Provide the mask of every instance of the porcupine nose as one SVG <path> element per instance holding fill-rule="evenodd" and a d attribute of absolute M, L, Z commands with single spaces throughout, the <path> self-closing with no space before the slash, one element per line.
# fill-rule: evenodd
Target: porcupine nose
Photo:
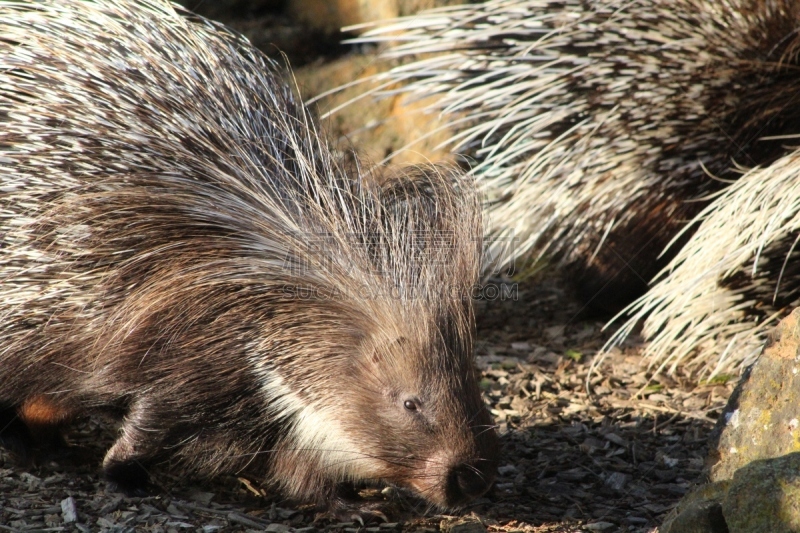
<path fill-rule="evenodd" d="M 482 471 L 474 465 L 469 463 L 461 463 L 452 469 L 448 477 L 448 492 L 452 497 L 456 505 L 464 503 L 481 495 L 488 490 L 493 480 L 493 476 L 489 475 Z"/>

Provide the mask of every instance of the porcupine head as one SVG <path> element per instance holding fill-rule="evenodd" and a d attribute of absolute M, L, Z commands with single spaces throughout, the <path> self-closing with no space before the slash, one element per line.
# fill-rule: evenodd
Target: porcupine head
<path fill-rule="evenodd" d="M 343 328 L 318 322 L 317 327 L 339 332 L 335 345 L 345 353 L 330 358 L 331 365 L 317 360 L 304 365 L 283 364 L 280 370 L 269 374 L 267 387 L 274 401 L 287 415 L 289 430 L 285 444 L 287 458 L 274 462 L 274 473 L 290 494 L 313 494 L 331 500 L 330 495 L 317 493 L 320 486 L 330 485 L 319 476 L 354 482 L 380 480 L 408 489 L 440 508 L 455 508 L 484 493 L 494 481 L 499 443 L 481 396 L 472 357 L 474 320 L 470 296 L 480 253 L 468 231 L 453 231 L 459 201 L 454 194 L 443 192 L 437 169 L 415 170 L 395 178 L 383 186 L 384 204 L 389 205 L 381 234 L 389 240 L 371 250 L 372 281 L 329 299 L 338 310 L 330 312 L 331 317 L 347 316 L 351 323 Z M 310 338 L 332 340 L 330 335 L 306 331 Z M 320 319 L 327 313 L 316 311 Z"/>

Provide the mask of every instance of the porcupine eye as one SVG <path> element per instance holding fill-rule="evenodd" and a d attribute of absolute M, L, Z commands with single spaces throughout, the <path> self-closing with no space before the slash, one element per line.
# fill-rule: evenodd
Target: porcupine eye
<path fill-rule="evenodd" d="M 403 404 L 405 409 L 408 411 L 410 411 L 414 412 L 418 410 L 418 405 L 416 401 L 412 400 L 408 399 L 410 400 L 405 400 Z"/>

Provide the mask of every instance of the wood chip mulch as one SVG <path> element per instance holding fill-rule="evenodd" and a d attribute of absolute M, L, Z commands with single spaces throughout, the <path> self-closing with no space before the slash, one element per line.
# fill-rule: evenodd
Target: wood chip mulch
<path fill-rule="evenodd" d="M 129 498 L 107 491 L 98 466 L 116 428 L 102 419 L 88 418 L 77 423 L 66 436 L 74 450 L 68 456 L 25 468 L 0 449 L 0 531 L 49 532 L 186 532 L 269 531 L 276 533 L 326 531 L 385 533 L 400 531 L 459 533 L 596 531 L 653 532 L 662 518 L 695 483 L 704 466 L 708 436 L 732 389 L 733 383 L 699 385 L 685 374 L 652 377 L 641 365 L 635 340 L 608 355 L 587 381 L 592 359 L 607 337 L 601 320 L 578 318 L 581 310 L 554 279 L 519 286 L 515 299 L 478 301 L 478 364 L 483 373 L 482 386 L 502 435 L 503 451 L 498 481 L 490 493 L 457 515 L 414 516 L 412 508 L 384 523 L 337 522 L 321 518 L 310 507 L 295 508 L 259 487 L 257 481 L 233 476 L 210 481 L 182 479 L 178 471 L 155 471 L 159 491 L 151 497 Z M 370 491 L 377 497 L 392 497 L 392 491 Z"/>

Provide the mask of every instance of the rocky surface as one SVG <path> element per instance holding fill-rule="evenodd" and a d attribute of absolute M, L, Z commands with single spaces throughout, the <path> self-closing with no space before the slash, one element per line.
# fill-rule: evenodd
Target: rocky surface
<path fill-rule="evenodd" d="M 690 522 L 697 532 L 771 532 L 800 530 L 800 426 L 798 410 L 800 403 L 800 308 L 781 321 L 773 333 L 761 357 L 747 372 L 732 396 L 716 429 L 709 456 L 708 478 L 711 483 L 688 496 L 669 518 L 661 533 L 683 532 Z"/>
<path fill-rule="evenodd" d="M 682 500 L 660 528 L 661 533 L 790 533 L 800 531 L 800 453 L 792 453 L 779 457 L 752 461 L 735 471 L 732 478 L 710 483 L 694 491 Z"/>
<path fill-rule="evenodd" d="M 769 342 L 760 358 L 744 376 L 725 411 L 718 430 L 716 441 L 710 452 L 711 465 L 708 479 L 715 481 L 730 479 L 739 468 L 755 460 L 778 457 L 788 453 L 800 451 L 800 366 L 800 308 L 780 322 L 771 335 Z"/>

